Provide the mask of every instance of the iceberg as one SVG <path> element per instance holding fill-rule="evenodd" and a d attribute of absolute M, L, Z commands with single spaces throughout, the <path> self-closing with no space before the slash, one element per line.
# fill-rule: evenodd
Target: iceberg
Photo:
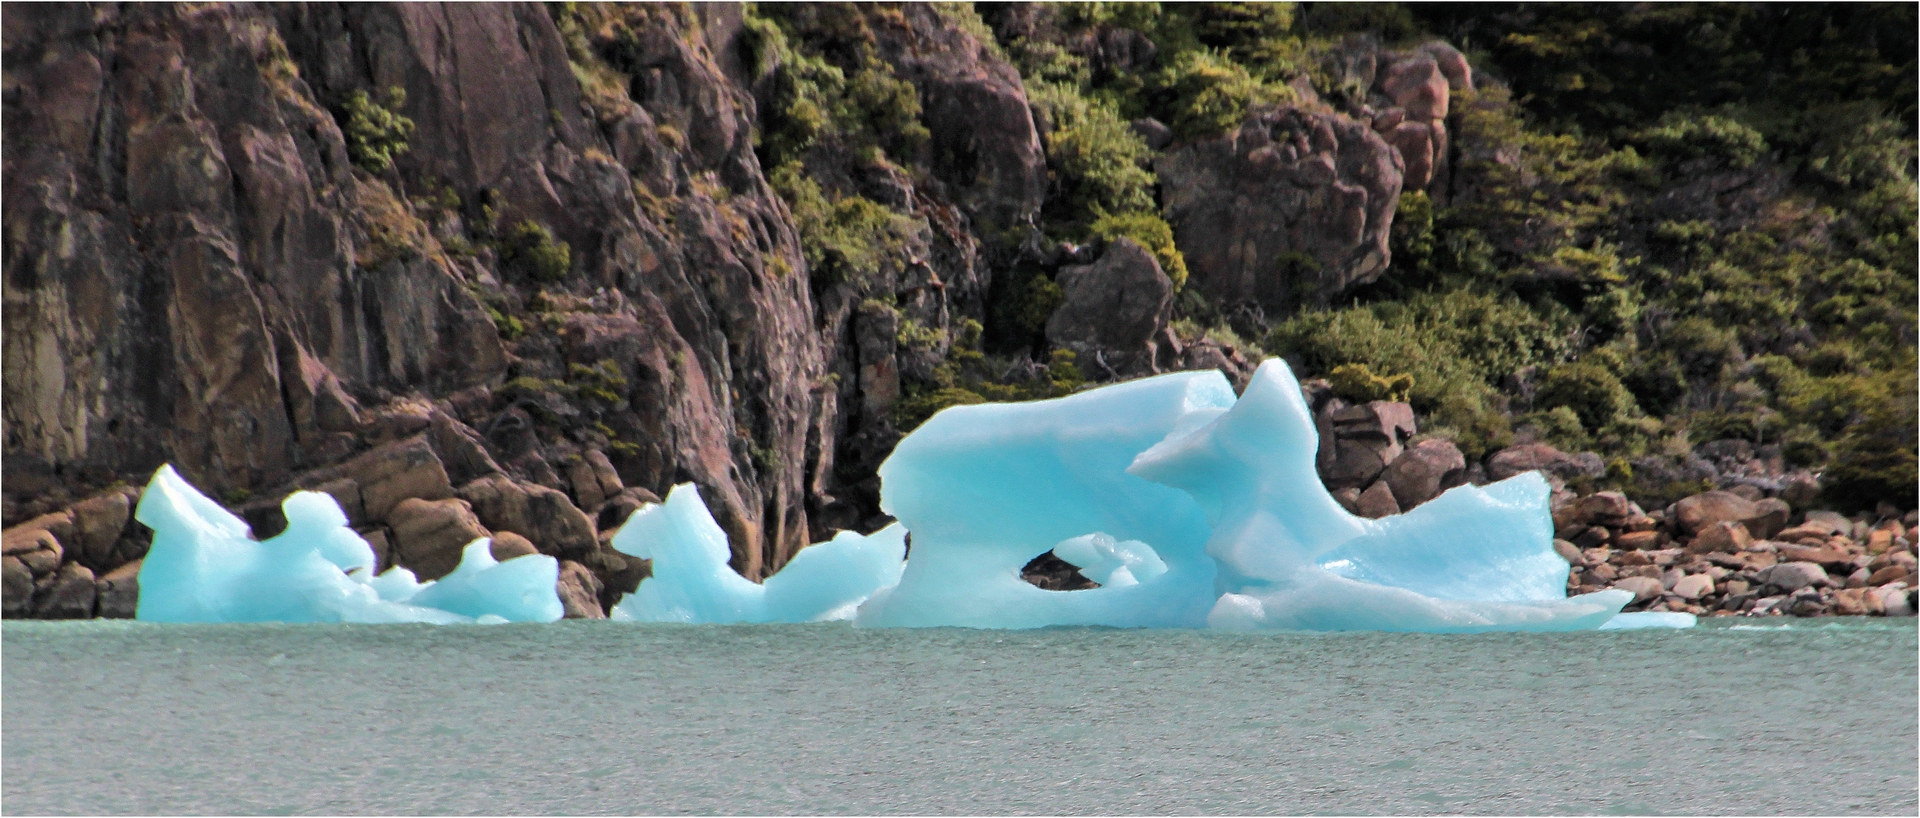
<path fill-rule="evenodd" d="M 1202 627 L 1215 600 L 1215 561 L 1206 554 L 1208 527 L 1202 505 L 1182 490 L 1146 480 L 1126 471 L 1134 457 L 1181 428 L 1225 411 L 1235 400 L 1231 387 L 1218 371 L 1172 374 L 1122 383 L 1047 401 L 948 407 L 900 442 L 881 468 L 882 506 L 912 533 L 912 552 L 898 584 L 877 594 L 859 609 L 855 624 L 866 627 L 951 625 L 984 628 L 1027 628 L 1057 625 L 1098 625 L 1118 627 Z M 1037 556 L 1064 546 L 1062 558 L 1109 578 L 1100 588 L 1075 591 L 1046 591 L 1021 580 L 1020 569 Z M 1111 582 L 1124 566 L 1130 581 Z"/>
<path fill-rule="evenodd" d="M 165 464 L 153 476 L 136 510 L 136 519 L 153 530 L 154 538 L 140 570 L 136 620 L 167 622 L 256 622 L 459 623 L 490 615 L 516 621 L 551 621 L 562 616 L 555 585 L 558 567 L 554 558 L 535 555 L 495 564 L 483 539 L 469 546 L 458 569 L 440 582 L 418 583 L 412 573 L 399 567 L 373 577 L 376 559 L 369 544 L 349 527 L 345 514 L 329 494 L 296 491 L 281 503 L 288 525 L 283 533 L 263 541 L 251 540 L 249 525 L 197 491 Z"/>
<path fill-rule="evenodd" d="M 1350 514 L 1335 501 L 1315 473 L 1316 431 L 1296 380 L 1282 360 L 1263 362 L 1236 403 L 1201 426 L 1169 437 L 1136 457 L 1128 472 L 1188 491 L 1206 510 L 1211 533 L 1205 551 L 1218 562 L 1221 596 L 1206 620 L 1210 626 L 1229 629 L 1452 631 L 1593 629 L 1610 620 L 1633 596 L 1626 591 L 1609 590 L 1568 599 L 1563 588 L 1570 565 L 1552 549 L 1548 484 L 1534 471 L 1486 487 L 1460 486 L 1404 514 L 1373 521 Z"/>
<path fill-rule="evenodd" d="M 948 407 L 901 441 L 881 468 L 883 508 L 899 522 L 869 537 L 848 533 L 806 549 L 761 587 L 731 571 L 727 539 L 691 486 L 677 487 L 664 504 L 637 511 L 614 539 L 616 549 L 654 561 L 653 576 L 615 610 L 615 619 L 664 622 L 793 622 L 852 617 L 859 627 L 1027 628 L 1066 625 L 1253 630 L 1479 632 L 1688 626 L 1691 616 L 1618 615 L 1633 595 L 1618 589 L 1566 598 L 1568 563 L 1553 550 L 1548 485 L 1533 472 L 1483 487 L 1459 486 L 1405 514 L 1374 521 L 1347 513 L 1323 486 L 1313 465 L 1318 436 L 1296 380 L 1283 361 L 1266 361 L 1238 398 L 1218 371 L 1171 374 L 1108 386 L 1054 400 Z M 1045 591 L 1021 579 L 1022 567 L 1050 550 L 1100 587 L 1073 591 Z M 905 530 L 912 532 L 910 559 L 899 564 Z"/>
<path fill-rule="evenodd" d="M 1689 627 L 1695 620 L 1686 614 L 1620 614 L 1633 595 L 1617 589 L 1567 598 L 1568 563 L 1553 549 L 1548 484 L 1534 472 L 1482 487 L 1459 486 L 1405 513 L 1373 521 L 1350 514 L 1327 492 L 1314 467 L 1318 436 L 1298 383 L 1283 361 L 1269 360 L 1238 397 L 1218 371 L 1176 373 L 1107 386 L 1048 401 L 948 407 L 902 440 L 881 467 L 881 506 L 898 521 L 868 536 L 848 531 L 802 550 L 762 584 L 733 571 L 728 540 L 691 483 L 634 512 L 611 540 L 616 551 L 651 561 L 652 573 L 610 613 L 619 621 L 701 623 L 853 621 L 859 627 L 1029 628 L 1055 626 L 1214 628 L 1227 630 L 1480 632 Z M 156 534 L 140 576 L 139 620 L 190 622 L 550 622 L 562 617 L 556 560 L 538 554 L 496 563 L 485 538 L 469 543 L 455 572 L 431 583 L 397 567 L 375 577 L 376 558 L 329 495 L 297 491 L 283 502 L 288 530 L 263 542 L 250 539 L 247 526 L 162 466 L 135 515 Z M 1021 579 L 1023 566 L 1051 551 L 1098 586 L 1076 591 L 1045 591 Z"/>
<path fill-rule="evenodd" d="M 652 575 L 614 609 L 613 618 L 624 621 L 700 623 L 796 623 L 850 619 L 855 609 L 877 590 L 894 584 L 900 579 L 906 548 L 906 531 L 896 523 L 867 536 L 845 531 L 828 541 L 804 548 L 762 585 L 741 576 L 727 564 L 731 554 L 726 535 L 713 518 L 692 483 L 672 488 L 665 502 L 636 510 L 613 538 L 614 549 L 652 562 Z"/>

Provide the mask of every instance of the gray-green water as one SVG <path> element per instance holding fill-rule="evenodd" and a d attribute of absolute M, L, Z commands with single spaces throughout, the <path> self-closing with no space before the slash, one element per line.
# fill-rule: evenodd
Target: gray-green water
<path fill-rule="evenodd" d="M 841 626 L 670 627 L 571 622 L 550 626 L 162 626 L 109 623 L 5 623 L 1 808 L 6 813 L 1455 813 L 1914 814 L 1916 810 L 1916 628 L 1911 618 L 1557 635 L 1262 635 L 1073 629 L 1015 632 L 940 630 L 863 631 Z"/>

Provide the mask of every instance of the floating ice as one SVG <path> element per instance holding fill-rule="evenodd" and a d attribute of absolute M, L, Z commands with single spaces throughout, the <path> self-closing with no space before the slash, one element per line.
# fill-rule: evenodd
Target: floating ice
<path fill-rule="evenodd" d="M 1207 509 L 1211 533 L 1206 552 L 1219 562 L 1222 597 L 1207 619 L 1211 626 L 1230 629 L 1471 631 L 1586 629 L 1602 625 L 1633 597 L 1625 591 L 1604 591 L 1567 600 L 1563 589 L 1569 564 L 1552 550 L 1547 484 L 1534 472 L 1483 488 L 1460 486 L 1402 515 L 1372 521 L 1349 514 L 1330 496 L 1314 470 L 1317 435 L 1297 382 L 1283 361 L 1270 360 L 1260 367 L 1235 406 L 1196 429 L 1171 436 L 1137 457 L 1129 472 L 1187 490 Z"/>
<path fill-rule="evenodd" d="M 1082 625 L 1129 627 L 1201 627 L 1216 598 L 1214 561 L 1205 554 L 1208 529 L 1202 508 L 1186 493 L 1127 473 L 1135 456 L 1188 423 L 1217 414 L 1235 403 L 1231 387 L 1218 372 L 1173 374 L 1123 383 L 1049 401 L 953 407 L 940 412 L 899 443 L 882 468 L 882 506 L 912 532 L 912 552 L 898 586 L 878 593 L 860 608 L 856 623 L 862 626 L 958 626 L 1000 628 Z M 1035 557 L 1064 544 L 1068 561 L 1082 560 L 1098 574 L 1110 559 L 1126 564 L 1118 549 L 1105 556 L 1094 543 L 1124 544 L 1146 569 L 1125 582 L 1079 591 L 1045 591 L 1021 580 L 1020 569 Z"/>
<path fill-rule="evenodd" d="M 406 569 L 394 569 L 378 577 L 370 576 L 376 563 L 370 546 L 347 526 L 347 518 L 330 495 L 297 491 L 281 503 L 289 525 L 281 535 L 262 541 L 251 540 L 247 524 L 196 491 L 169 466 L 162 466 L 151 480 L 136 511 L 136 519 L 154 530 L 154 539 L 140 570 L 136 619 L 169 622 L 467 622 L 485 613 L 523 620 L 550 621 L 561 616 L 555 585 L 558 564 L 550 557 L 530 556 L 495 565 L 483 540 L 478 543 L 484 563 L 477 562 L 471 545 L 459 569 L 444 580 L 461 580 L 436 593 L 436 583 L 419 584 Z"/>
<path fill-rule="evenodd" d="M 1460 486 L 1406 514 L 1375 521 L 1354 516 L 1334 502 L 1315 472 L 1316 431 L 1295 379 L 1282 361 L 1266 362 L 1237 401 L 1218 372 L 1169 374 L 1032 404 L 962 406 L 944 410 L 899 444 L 883 467 L 882 504 L 913 532 L 913 553 L 899 586 L 877 593 L 858 613 L 862 626 L 1034 627 L 1047 625 L 1208 626 L 1226 629 L 1469 631 L 1596 629 L 1633 598 L 1622 590 L 1565 598 L 1568 564 L 1552 550 L 1547 484 L 1534 473 L 1482 488 Z M 1104 587 L 1067 593 L 1040 590 L 1019 580 L 1019 568 L 1049 547 Z"/>
<path fill-rule="evenodd" d="M 511 622 L 552 622 L 564 617 L 564 609 L 557 595 L 558 563 L 555 558 L 543 555 L 524 555 L 501 563 L 492 558 L 490 539 L 475 539 L 464 548 L 461 561 L 452 573 L 422 587 L 408 599 L 409 603 L 478 618 L 492 615 Z"/>
<path fill-rule="evenodd" d="M 615 619 L 650 622 L 716 623 L 803 622 L 851 618 L 854 609 L 878 589 L 894 584 L 900 577 L 905 549 L 905 532 L 897 523 L 868 536 L 846 531 L 828 541 L 802 549 L 781 570 L 760 585 L 743 578 L 727 564 L 731 554 L 726 536 L 704 505 L 695 486 L 685 483 L 672 489 L 664 503 L 636 510 L 612 539 L 615 550 L 652 561 L 652 575 L 615 608 Z"/>

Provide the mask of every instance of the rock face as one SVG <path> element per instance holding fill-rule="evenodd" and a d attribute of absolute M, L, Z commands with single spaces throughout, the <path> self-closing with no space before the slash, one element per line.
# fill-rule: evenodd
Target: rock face
<path fill-rule="evenodd" d="M 7 13 L 5 114 L 9 132 L 38 135 L 4 144 L 5 300 L 5 522 L 12 526 L 96 494 L 119 480 L 138 485 L 163 461 L 273 534 L 279 497 L 298 487 L 332 493 L 371 540 L 388 536 L 387 517 L 404 499 L 446 500 L 475 482 L 501 477 L 560 520 L 512 527 L 543 550 L 585 559 L 598 538 L 590 517 L 629 488 L 654 497 L 678 482 L 696 482 L 735 546 L 735 568 L 756 579 L 780 567 L 798 547 L 878 514 L 873 469 L 893 445 L 885 374 L 930 370 L 946 349 L 910 350 L 893 342 L 908 320 L 945 332 L 963 317 L 981 318 L 992 269 L 981 240 L 1030 223 L 1046 191 L 1044 156 L 1018 72 L 941 7 L 817 9 L 852 17 L 872 35 L 877 57 L 917 91 L 930 139 L 914 162 L 929 175 L 893 174 L 897 204 L 922 227 L 861 282 L 823 283 L 810 273 L 790 211 L 773 191 L 755 153 L 756 113 L 770 66 L 754 64 L 739 5 L 620 7 L 352 5 L 215 6 L 44 6 Z M 144 554 L 140 533 L 109 538 L 124 504 L 107 495 L 81 513 L 82 536 L 54 535 L 77 563 L 101 575 Z M 389 168 L 362 160 L 368 134 L 342 128 L 359 94 L 414 123 Z M 1137 37 L 1100 45 L 1113 61 L 1151 61 L 1151 44 Z M 885 321 L 855 312 L 868 299 L 897 308 Z M 565 245 L 555 270 L 526 260 Z M 871 355 L 859 341 L 893 324 Z"/>
<path fill-rule="evenodd" d="M 1095 264 L 1065 267 L 1056 278 L 1064 292 L 1064 301 L 1045 325 L 1048 339 L 1054 346 L 1074 351 L 1083 369 L 1097 375 L 1131 376 L 1156 373 L 1157 339 L 1166 329 L 1172 306 L 1173 284 L 1150 253 L 1130 238 L 1120 238 L 1110 243 Z"/>
<path fill-rule="evenodd" d="M 1255 304 L 1269 316 L 1285 315 L 1302 306 L 1321 305 L 1349 286 L 1374 280 L 1387 268 L 1389 228 L 1403 182 L 1399 155 L 1369 126 L 1344 116 L 1286 108 L 1255 115 L 1233 133 L 1175 148 L 1156 162 L 1166 215 L 1187 258 L 1191 286 L 1224 305 Z"/>

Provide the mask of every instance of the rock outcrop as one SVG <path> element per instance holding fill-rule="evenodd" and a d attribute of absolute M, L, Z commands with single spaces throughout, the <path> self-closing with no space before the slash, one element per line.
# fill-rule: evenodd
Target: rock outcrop
<path fill-rule="evenodd" d="M 1165 212 L 1190 271 L 1188 285 L 1224 305 L 1252 304 L 1274 317 L 1290 314 L 1300 307 L 1324 305 L 1345 288 L 1376 279 L 1387 267 L 1389 230 L 1403 182 L 1400 156 L 1369 126 L 1343 115 L 1284 108 L 1253 115 L 1234 133 L 1173 148 L 1156 162 Z"/>
<path fill-rule="evenodd" d="M 1098 377 L 1112 378 L 1155 374 L 1160 336 L 1166 331 L 1174 294 L 1173 285 L 1150 252 L 1131 239 L 1120 238 L 1110 243 L 1094 264 L 1067 266 L 1056 275 L 1065 298 L 1046 323 L 1047 338 L 1055 347 L 1074 351 L 1082 369 Z"/>

